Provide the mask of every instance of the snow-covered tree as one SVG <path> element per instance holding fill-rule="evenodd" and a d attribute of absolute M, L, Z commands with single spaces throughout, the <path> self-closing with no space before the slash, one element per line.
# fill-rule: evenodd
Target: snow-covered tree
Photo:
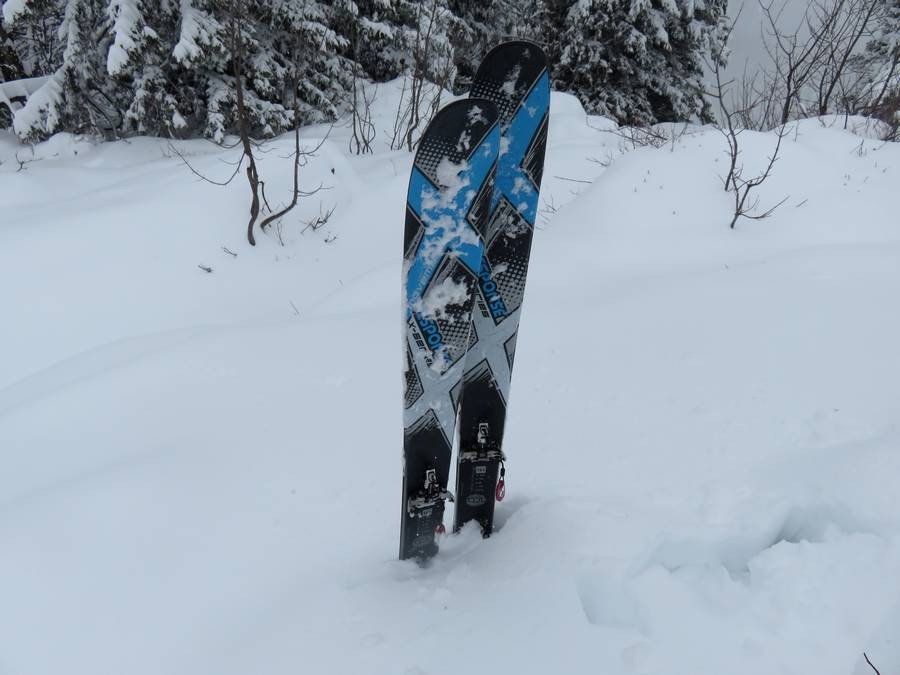
<path fill-rule="evenodd" d="M 353 57 L 367 75 L 375 81 L 382 81 L 396 77 L 405 72 L 420 72 L 431 81 L 445 79 L 449 73 L 455 76 L 455 71 L 452 67 L 454 52 L 451 36 L 459 21 L 449 8 L 447 0 L 356 0 L 357 14 L 348 33 Z"/>
<path fill-rule="evenodd" d="M 14 47 L 12 39 L 6 30 L 3 19 L 0 13 L 0 83 L 19 79 L 25 76 L 21 61 Z M 0 95 L 0 129 L 5 129 L 12 125 L 12 110 L 7 106 L 4 96 Z"/>
<path fill-rule="evenodd" d="M 39 76 L 52 74 L 61 65 L 65 43 L 60 37 L 60 30 L 65 12 L 65 0 L 6 0 L 3 5 L 3 20 L 8 37 L 21 63 L 25 76 Z"/>
<path fill-rule="evenodd" d="M 702 58 L 721 37 L 725 0 L 581 0 L 565 3 L 548 0 L 548 25 L 546 31 L 561 47 L 553 72 L 555 87 L 574 93 L 590 112 L 604 114 L 629 124 L 650 124 L 654 122 L 709 118 L 708 107 L 703 96 L 702 75 Z"/>
<path fill-rule="evenodd" d="M 135 133 L 168 136 L 177 136 L 191 132 L 189 120 L 195 119 L 196 99 L 193 83 L 172 56 L 173 46 L 180 36 L 181 10 L 191 5 L 183 1 L 179 7 L 164 0 L 114 0 L 110 5 L 113 22 L 114 39 L 106 56 L 107 72 L 123 92 L 124 104 L 121 132 L 127 134 Z"/>
<path fill-rule="evenodd" d="M 112 24 L 105 0 L 67 0 L 58 33 L 64 47 L 61 62 L 52 73 L 49 81 L 37 92 L 30 97 L 24 108 L 16 113 L 14 126 L 19 136 L 28 139 L 40 138 L 59 130 L 81 131 L 90 129 L 107 130 L 116 128 L 120 121 L 115 93 L 107 77 L 103 55 L 111 43 L 110 29 Z M 15 0 L 4 5 L 4 16 L 16 31 L 21 23 L 28 30 L 30 18 L 44 5 L 43 0 Z"/>
<path fill-rule="evenodd" d="M 25 77 L 25 72 L 20 58 L 14 45 L 12 36 L 7 31 L 1 13 L 0 15 L 0 82 L 15 80 Z"/>
<path fill-rule="evenodd" d="M 237 77 L 251 135 L 270 136 L 293 126 L 295 107 L 304 122 L 336 117 L 349 97 L 352 63 L 345 58 L 349 40 L 333 28 L 339 15 L 352 14 L 355 6 L 347 0 L 7 0 L 4 9 L 13 26 L 25 35 L 35 34 L 34 26 L 50 26 L 54 6 L 64 10 L 55 29 L 63 46 L 58 62 L 49 72 L 53 77 L 17 117 L 16 129 L 23 138 L 40 138 L 58 130 L 185 135 L 200 133 L 219 140 L 237 128 Z M 39 64 L 49 63 L 47 56 L 29 58 Z M 238 51 L 241 67 L 236 71 Z"/>
<path fill-rule="evenodd" d="M 217 140 L 238 131 L 243 120 L 250 135 L 263 138 L 284 131 L 295 123 L 334 119 L 351 105 L 360 80 L 384 81 L 405 73 L 407 85 L 394 130 L 395 145 L 412 146 L 415 132 L 438 107 L 442 88 L 465 92 L 483 54 L 503 39 L 518 36 L 542 42 L 549 54 L 555 87 L 576 93 L 589 110 L 634 123 L 706 117 L 700 83 L 701 55 L 715 39 L 725 0 L 5 0 L 3 7 L 7 30 L 25 73 L 52 77 L 16 115 L 15 128 L 22 138 L 36 139 L 60 131 L 187 136 L 201 134 Z"/>
<path fill-rule="evenodd" d="M 349 37 L 338 32 L 347 16 L 355 16 L 355 4 L 348 0 L 325 2 L 310 0 L 269 0 L 260 4 L 261 14 L 268 34 L 264 42 L 258 69 L 266 74 L 273 95 L 280 95 L 286 106 L 295 101 L 303 122 L 336 118 L 348 98 L 353 76 L 353 64 L 345 55 L 350 45 Z"/>

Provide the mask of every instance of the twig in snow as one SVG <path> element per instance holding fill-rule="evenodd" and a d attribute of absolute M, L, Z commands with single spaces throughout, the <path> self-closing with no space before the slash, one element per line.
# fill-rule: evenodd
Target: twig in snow
<path fill-rule="evenodd" d="M 592 181 L 565 177 L 563 176 L 554 175 L 553 178 L 565 181 L 580 183 L 587 184 L 591 184 L 594 182 Z"/>
<path fill-rule="evenodd" d="M 613 160 L 611 153 L 607 152 L 604 160 L 594 157 L 587 157 L 586 159 L 591 162 L 595 163 L 607 169 L 612 164 Z"/>
<path fill-rule="evenodd" d="M 869 659 L 866 653 L 864 652 L 863 654 L 866 661 L 870 667 L 874 670 L 877 675 L 881 675 L 880 674 L 879 670 L 875 667 Z"/>
<path fill-rule="evenodd" d="M 17 152 L 15 155 L 15 159 L 19 166 L 16 173 L 22 172 L 21 171 L 25 170 L 26 165 L 36 160 L 34 158 L 27 160 L 20 159 Z"/>
<path fill-rule="evenodd" d="M 169 147 L 179 158 L 192 173 L 204 181 L 219 186 L 226 186 L 230 184 L 240 170 L 244 156 L 242 155 L 241 160 L 236 163 L 234 171 L 228 179 L 222 182 L 215 181 L 202 174 L 193 167 L 181 151 L 176 148 L 171 142 L 168 143 Z"/>
<path fill-rule="evenodd" d="M 316 231 L 328 222 L 337 207 L 333 206 L 325 212 L 322 211 L 322 207 L 320 202 L 320 211 L 318 216 L 306 222 L 306 225 L 302 231 L 303 232 L 309 229 Z"/>

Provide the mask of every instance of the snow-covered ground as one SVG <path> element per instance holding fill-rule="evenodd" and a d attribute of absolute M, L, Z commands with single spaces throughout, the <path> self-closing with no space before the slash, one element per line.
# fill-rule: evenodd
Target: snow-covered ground
<path fill-rule="evenodd" d="M 534 673 L 699 675 L 864 674 L 863 649 L 884 675 L 900 672 L 900 355 L 900 219 L 897 202 L 900 145 L 882 145 L 856 120 L 808 120 L 791 129 L 773 177 L 761 188 L 761 207 L 789 198 L 770 219 L 729 227 L 731 198 L 721 190 L 725 142 L 714 129 L 693 128 L 665 147 L 629 150 L 607 120 L 586 118 L 572 98 L 555 95 L 541 215 L 519 340 L 507 440 L 509 497 L 498 508 L 499 532 L 484 542 L 472 528 L 443 541 L 440 555 L 427 569 L 397 561 L 401 462 L 400 248 L 409 153 L 384 151 L 358 159 L 347 153 L 347 129 L 337 127 L 301 175 L 306 190 L 322 185 L 283 226 L 252 250 L 243 237 L 248 194 L 241 176 L 226 189 L 196 180 L 164 140 L 144 139 L 101 145 L 62 135 L 31 150 L 0 136 L 0 634 L 1 675 L 197 675 Z M 285 137 L 259 160 L 270 204 L 286 198 L 291 138 Z M 234 153 L 197 140 L 176 144 L 197 170 L 220 180 L 230 174 Z M 742 135 L 747 171 L 764 163 L 775 136 Z M 303 223 L 334 207 L 334 215 L 316 232 Z M 382 92 L 380 129 L 389 125 L 390 92 Z M 304 131 L 309 146 L 327 130 Z"/>

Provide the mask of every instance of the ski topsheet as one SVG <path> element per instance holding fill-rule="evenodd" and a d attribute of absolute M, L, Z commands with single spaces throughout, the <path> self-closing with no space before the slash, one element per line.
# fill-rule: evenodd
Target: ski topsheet
<path fill-rule="evenodd" d="M 498 474 L 504 475 L 502 444 L 519 319 L 524 293 L 545 153 L 550 99 L 550 85 L 545 56 L 537 45 L 522 40 L 499 45 L 486 56 L 476 73 L 470 96 L 492 101 L 497 107 L 502 136 L 484 251 L 479 271 L 478 291 L 472 313 L 473 331 L 465 364 L 459 415 L 460 452 L 458 458 L 454 531 L 472 519 L 479 521 L 484 537 L 492 532 L 495 499 L 502 496 L 503 484 L 498 484 Z"/>
<path fill-rule="evenodd" d="M 490 101 L 470 99 L 454 102 L 437 113 L 420 140 L 409 183 L 405 225 L 403 278 L 404 322 L 404 466 L 402 499 L 400 559 L 430 557 L 437 553 L 436 532 L 443 529 L 444 500 L 453 498 L 446 491 L 463 365 L 469 343 L 470 321 L 474 291 L 481 265 L 500 141 L 497 109 Z"/>

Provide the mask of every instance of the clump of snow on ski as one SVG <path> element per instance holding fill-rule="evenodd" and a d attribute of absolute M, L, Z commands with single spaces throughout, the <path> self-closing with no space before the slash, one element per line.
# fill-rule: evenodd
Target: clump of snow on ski
<path fill-rule="evenodd" d="M 454 305 L 462 305 L 470 300 L 471 289 L 464 284 L 456 282 L 447 277 L 439 285 L 430 287 L 427 293 L 413 306 L 413 310 L 417 313 L 438 318 L 446 319 L 450 321 L 463 320 L 467 321 L 468 319 L 459 319 L 448 314 L 447 308 Z"/>

